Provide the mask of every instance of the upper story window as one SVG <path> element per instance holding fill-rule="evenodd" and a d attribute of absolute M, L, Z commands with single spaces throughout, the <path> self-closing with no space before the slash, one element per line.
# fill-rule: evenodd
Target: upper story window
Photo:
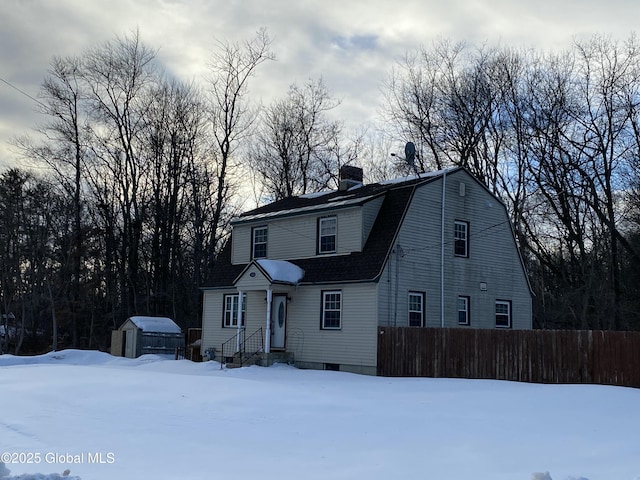
<path fill-rule="evenodd" d="M 455 221 L 454 230 L 454 252 L 455 256 L 468 257 L 468 234 L 469 226 L 468 222 L 462 221 Z"/>
<path fill-rule="evenodd" d="M 318 253 L 332 253 L 336 252 L 337 228 L 337 218 L 335 217 L 325 217 L 319 219 L 318 228 Z"/>
<path fill-rule="evenodd" d="M 495 305 L 496 327 L 507 328 L 511 328 L 511 321 L 512 317 L 511 306 L 511 301 L 496 300 Z"/>
<path fill-rule="evenodd" d="M 253 228 L 252 233 L 252 258 L 256 259 L 263 258 L 267 258 L 267 246 L 268 230 L 266 226 L 262 226 Z"/>
<path fill-rule="evenodd" d="M 425 313 L 425 292 L 409 292 L 408 307 L 408 325 L 411 327 L 422 327 L 425 325 L 424 321 Z"/>

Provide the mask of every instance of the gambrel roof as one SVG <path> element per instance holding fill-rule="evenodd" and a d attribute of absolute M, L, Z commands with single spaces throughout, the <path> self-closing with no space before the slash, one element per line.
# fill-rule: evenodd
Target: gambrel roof
<path fill-rule="evenodd" d="M 299 285 L 329 283 L 377 281 L 390 254 L 396 237 L 417 186 L 432 182 L 445 174 L 460 169 L 453 169 L 427 173 L 386 182 L 355 186 L 349 189 L 287 198 L 244 213 L 234 219 L 231 225 L 296 215 L 325 212 L 360 205 L 379 197 L 384 197 L 381 207 L 362 251 L 343 255 L 322 256 L 300 259 L 287 259 L 305 271 Z M 248 264 L 232 265 L 231 260 L 231 239 L 229 239 L 218 258 L 214 267 L 211 279 L 203 288 L 214 288 L 231 287 Z"/>

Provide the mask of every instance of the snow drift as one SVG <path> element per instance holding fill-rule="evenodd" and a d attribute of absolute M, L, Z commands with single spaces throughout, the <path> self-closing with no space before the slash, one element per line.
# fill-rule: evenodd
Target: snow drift
<path fill-rule="evenodd" d="M 34 357 L 0 356 L 0 452 L 30 452 L 78 455 L 81 461 L 69 463 L 64 459 L 37 465 L 5 462 L 0 468 L 0 480 L 70 479 L 101 480 L 144 478 L 240 478 L 325 480 L 411 478 L 519 480 L 640 480 L 640 412 L 640 389 L 587 385 L 541 385 L 481 380 L 370 377 L 338 372 L 299 370 L 285 365 L 222 370 L 217 362 L 197 363 L 148 355 L 132 360 L 97 352 L 67 350 Z M 63 476 L 68 469 L 77 477 Z"/>

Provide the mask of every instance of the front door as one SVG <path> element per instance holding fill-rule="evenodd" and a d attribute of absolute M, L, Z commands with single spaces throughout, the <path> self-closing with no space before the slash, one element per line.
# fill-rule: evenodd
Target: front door
<path fill-rule="evenodd" d="M 286 320 L 287 298 L 287 294 L 274 294 L 272 306 L 272 329 L 271 348 L 276 349 L 285 349 L 286 329 Z"/>

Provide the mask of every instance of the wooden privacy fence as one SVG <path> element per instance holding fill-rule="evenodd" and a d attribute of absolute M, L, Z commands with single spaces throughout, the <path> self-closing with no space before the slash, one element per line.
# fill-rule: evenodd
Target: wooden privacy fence
<path fill-rule="evenodd" d="M 640 332 L 541 330 L 442 329 L 434 328 L 378 327 L 377 374 L 383 376 L 408 376 L 493 379 L 540 383 L 582 383 L 640 387 Z"/>

